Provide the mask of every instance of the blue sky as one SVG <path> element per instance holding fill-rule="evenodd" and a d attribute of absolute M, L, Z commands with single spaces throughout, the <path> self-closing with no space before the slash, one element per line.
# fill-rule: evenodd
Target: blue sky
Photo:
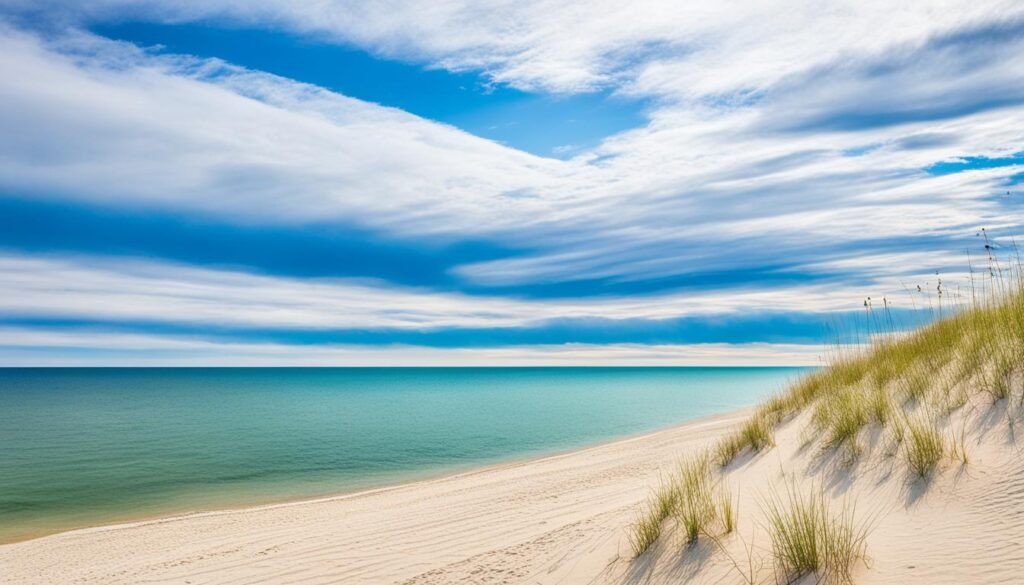
<path fill-rule="evenodd" d="M 324 2 L 306 6 L 279 0 L 32 2 L 0 3 L 0 360 L 0 365 L 323 365 L 819 363 L 831 343 L 860 341 L 882 327 L 910 328 L 939 314 L 938 278 L 946 288 L 945 307 L 970 297 L 969 264 L 987 263 L 981 227 L 1007 258 L 1020 232 L 1024 140 L 1024 8 L 1013 2 L 919 2 L 903 7 L 871 2 L 704 3 L 594 2 L 585 9 L 542 2 Z"/>
<path fill-rule="evenodd" d="M 478 71 L 450 72 L 424 64 L 377 58 L 357 47 L 306 38 L 287 32 L 214 23 L 186 23 L 173 25 L 130 21 L 94 24 L 89 30 L 108 38 L 125 41 L 160 52 L 221 59 L 249 69 L 267 72 L 369 102 L 400 109 L 536 155 L 564 158 L 586 148 L 597 146 L 603 138 L 644 124 L 642 98 L 613 97 L 610 91 L 557 94 L 525 91 L 491 81 Z"/>

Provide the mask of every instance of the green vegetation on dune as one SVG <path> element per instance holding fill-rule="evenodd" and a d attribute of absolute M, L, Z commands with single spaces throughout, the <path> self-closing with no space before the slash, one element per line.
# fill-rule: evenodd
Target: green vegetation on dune
<path fill-rule="evenodd" d="M 797 381 L 788 390 L 764 403 L 738 432 L 723 439 L 715 449 L 716 460 L 724 467 L 745 450 L 757 452 L 771 445 L 772 428 L 811 407 L 810 422 L 823 449 L 844 449 L 856 457 L 860 433 L 870 425 L 890 430 L 895 439 L 909 438 L 905 454 L 916 475 L 929 471 L 918 464 L 942 450 L 944 441 L 938 423 L 979 395 L 995 403 L 1013 398 L 1016 407 L 1024 403 L 1018 376 L 1024 372 L 1024 291 L 1015 291 L 986 304 L 972 306 L 904 336 L 893 333 L 877 338 L 868 350 L 838 357 L 832 364 Z"/>
<path fill-rule="evenodd" d="M 675 474 L 663 483 L 649 500 L 644 512 L 632 527 L 629 536 L 634 553 L 638 556 L 647 550 L 660 536 L 664 522 L 669 519 L 674 520 L 683 533 L 686 544 L 693 544 L 702 536 L 713 536 L 728 534 L 734 530 L 737 518 L 737 509 L 730 492 L 720 477 L 713 473 L 710 455 L 703 452 L 681 462 Z"/>
<path fill-rule="evenodd" d="M 819 581 L 846 583 L 852 582 L 851 570 L 854 564 L 865 556 L 866 526 L 857 523 L 853 508 L 844 506 L 841 510 L 835 510 L 819 488 L 811 493 L 803 493 L 788 485 L 784 493 L 773 493 L 764 505 L 772 541 L 772 552 L 778 579 L 789 584 L 812 572 L 819 577 Z"/>
<path fill-rule="evenodd" d="M 720 537 L 735 529 L 735 522 L 723 519 L 738 512 L 729 496 L 725 514 L 714 503 L 732 463 L 743 454 L 752 457 L 775 446 L 775 430 L 799 418 L 804 426 L 805 445 L 817 448 L 811 454 L 839 455 L 829 461 L 849 467 L 871 452 L 894 460 L 908 482 L 926 482 L 949 462 L 967 465 L 970 461 L 965 434 L 967 416 L 997 411 L 1012 427 L 1024 412 L 1024 287 L 1019 286 L 1021 269 L 1012 279 L 1001 280 L 993 267 L 985 294 L 973 294 L 970 302 L 953 306 L 942 297 L 941 280 L 937 295 L 942 312 L 933 323 L 912 332 L 872 330 L 871 345 L 838 352 L 830 365 L 806 375 L 761 405 L 746 422 L 705 451 L 691 457 L 655 498 L 669 503 L 651 509 L 633 530 L 645 538 L 634 538 L 634 552 L 639 556 L 660 537 L 662 525 L 674 518 L 688 543 L 706 533 L 721 545 Z M 820 485 L 805 494 L 794 485 L 761 501 L 760 517 L 772 540 L 772 559 L 776 581 L 790 582 L 812 572 L 825 582 L 850 582 L 853 563 L 865 558 L 866 529 L 855 521 L 852 504 L 835 511 Z M 958 431 L 952 429 L 955 420 L 963 421 Z M 650 530 L 657 512 L 657 532 Z M 866 304 L 868 319 L 872 318 L 870 305 Z"/>

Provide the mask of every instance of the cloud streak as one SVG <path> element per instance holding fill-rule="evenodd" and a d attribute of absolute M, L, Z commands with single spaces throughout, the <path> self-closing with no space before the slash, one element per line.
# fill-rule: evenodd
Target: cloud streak
<path fill-rule="evenodd" d="M 426 289 L 396 287 L 384 282 L 365 279 L 305 279 L 265 276 L 235 271 L 215 270 L 143 260 L 120 258 L 24 256 L 0 254 L 0 315 L 10 318 L 95 318 L 121 322 L 186 323 L 244 328 L 433 330 L 453 327 L 468 328 L 524 327 L 563 319 L 653 320 L 744 312 L 780 312 L 792 308 L 791 298 L 802 297 L 804 310 L 828 312 L 857 306 L 847 292 L 815 286 L 759 291 L 719 289 L 690 294 L 666 294 L 589 299 L 548 299 L 532 300 L 436 292 Z"/>
<path fill-rule="evenodd" d="M 511 346 L 496 348 L 458 348 L 444 349 L 397 345 L 381 347 L 326 345 L 312 347 L 281 344 L 225 342 L 201 338 L 114 333 L 100 330 L 58 331 L 36 328 L 0 327 L 0 366 L 254 366 L 259 367 L 282 366 L 541 366 L 620 365 L 629 366 L 706 365 L 820 365 L 823 358 L 821 347 L 816 345 L 754 343 L 750 344 L 702 344 L 680 345 L 620 344 L 607 345 L 569 344 L 558 346 Z"/>
<path fill-rule="evenodd" d="M 531 327 L 557 319 L 676 319 L 687 316 L 790 311 L 832 312 L 855 308 L 857 296 L 892 294 L 938 270 L 952 280 L 963 277 L 967 250 L 978 248 L 974 232 L 984 226 L 1008 243 L 1024 221 L 1016 183 L 1024 169 L 1016 155 L 1024 150 L 1024 62 L 1024 11 L 1014 2 L 983 3 L 948 0 L 897 6 L 875 2 L 752 3 L 738 10 L 713 3 L 601 2 L 586 7 L 538 1 L 486 5 L 465 2 L 403 3 L 176 1 L 157 3 L 106 0 L 85 5 L 7 2 L 7 22 L 0 31 L 0 76 L 24 82 L 0 84 L 0 187 L 8 195 L 113 209 L 125 215 L 157 212 L 247 229 L 255 225 L 298 233 L 349 229 L 374 236 L 374 244 L 441 250 L 460 245 L 484 245 L 489 253 L 437 259 L 434 275 L 419 288 L 382 270 L 375 279 L 304 277 L 250 255 L 221 255 L 228 267 L 193 267 L 148 248 L 125 251 L 157 255 L 145 260 L 61 251 L 41 257 L 15 246 L 0 258 L 0 308 L 6 315 L 128 322 L 202 323 L 239 328 L 428 330 Z M 361 47 L 375 55 L 453 71 L 477 71 L 499 84 L 556 95 L 600 90 L 649 100 L 648 122 L 563 161 L 535 156 L 408 113 L 214 59 L 155 52 L 86 32 L 90 23 L 112 20 L 217 23 L 278 29 L 306 38 Z M 942 162 L 961 161 L 955 172 L 931 173 Z M 46 26 L 27 27 L 27 15 L 45 15 Z"/>

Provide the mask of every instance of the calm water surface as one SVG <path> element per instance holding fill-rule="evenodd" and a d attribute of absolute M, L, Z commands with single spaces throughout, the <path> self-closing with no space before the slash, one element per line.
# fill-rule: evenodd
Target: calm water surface
<path fill-rule="evenodd" d="M 257 503 L 356 490 L 591 444 L 754 404 L 806 370 L 797 368 L 296 368 L 96 369 L 0 369 L 0 543 L 82 526 L 178 512 Z"/>

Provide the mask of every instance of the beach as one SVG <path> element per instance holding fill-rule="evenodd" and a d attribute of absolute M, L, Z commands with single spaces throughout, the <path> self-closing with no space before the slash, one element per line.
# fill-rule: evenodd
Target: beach
<path fill-rule="evenodd" d="M 743 418 L 742 412 L 696 421 L 666 430 L 538 460 L 496 466 L 469 473 L 334 498 L 80 530 L 0 547 L 0 571 L 6 583 L 278 583 L 509 582 L 583 582 L 598 576 L 629 550 L 624 529 L 633 519 L 636 503 L 644 499 L 662 471 L 685 451 L 706 444 Z"/>
<path fill-rule="evenodd" d="M 0 585 L 1024 585 L 1024 35 L 1024 0 L 920 0 L 913 2 L 546 1 L 0 0 Z"/>
<path fill-rule="evenodd" d="M 680 459 L 711 445 L 750 416 L 748 410 L 702 419 L 656 432 L 544 458 L 489 467 L 467 473 L 332 498 L 78 530 L 0 547 L 0 573 L 8 584 L 73 583 L 354 583 L 742 583 L 745 566 L 754 566 L 762 581 L 769 574 L 770 538 L 761 528 L 760 504 L 770 486 L 789 479 L 800 485 L 817 485 L 834 501 L 857 501 L 857 516 L 871 523 L 866 545 L 867 559 L 855 569 L 858 583 L 1014 583 L 1024 565 L 1024 501 L 1024 466 L 998 420 L 972 434 L 970 466 L 946 470 L 926 485 L 909 484 L 893 465 L 875 464 L 871 458 L 854 467 L 832 472 L 805 443 L 806 414 L 782 424 L 776 434 L 777 447 L 758 454 L 743 454 L 722 475 L 738 498 L 739 527 L 718 546 L 705 538 L 691 547 L 669 533 L 641 557 L 634 560 L 626 531 L 661 478 L 675 471 Z"/>
<path fill-rule="evenodd" d="M 248 507 L 358 492 L 551 455 L 636 435 L 756 404 L 807 370 L 798 368 L 521 368 L 85 369 L 0 369 L 0 484 L 0 544 L 91 526 L 138 521 L 186 513 Z"/>

